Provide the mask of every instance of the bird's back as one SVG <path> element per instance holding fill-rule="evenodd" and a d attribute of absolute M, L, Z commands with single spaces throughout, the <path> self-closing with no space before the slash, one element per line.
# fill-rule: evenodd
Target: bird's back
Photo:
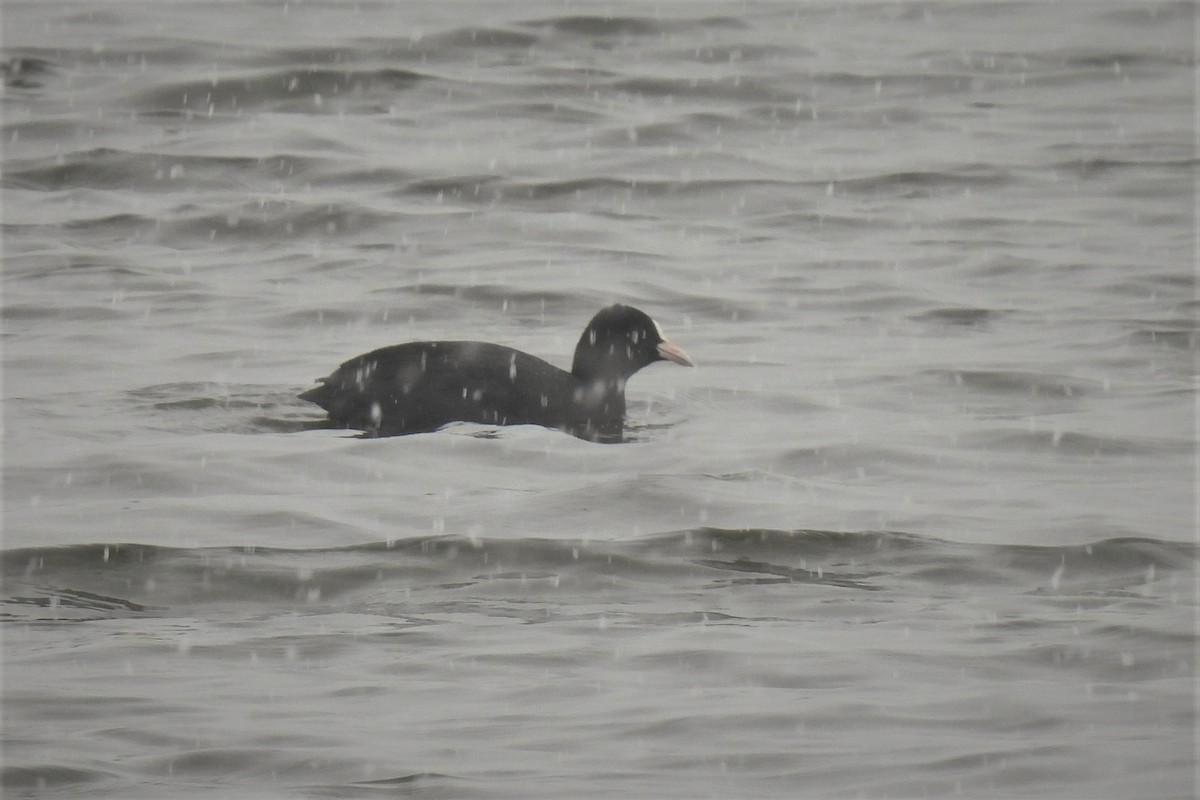
<path fill-rule="evenodd" d="M 536 424 L 573 431 L 581 425 L 579 381 L 567 372 L 533 356 L 502 345 L 464 341 L 413 342 L 382 348 L 345 362 L 315 388 L 299 396 L 324 408 L 335 426 L 362 429 L 384 435 L 430 431 L 455 420 L 491 424 Z"/>

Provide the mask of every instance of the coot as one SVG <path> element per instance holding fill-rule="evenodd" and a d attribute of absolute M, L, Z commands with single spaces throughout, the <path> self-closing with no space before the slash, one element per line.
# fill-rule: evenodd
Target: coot
<path fill-rule="evenodd" d="M 385 347 L 347 361 L 316 387 L 299 396 L 326 409 L 331 425 L 386 436 L 433 431 L 449 422 L 464 421 L 501 425 L 534 424 L 561 430 L 591 441 L 620 441 L 623 433 L 626 381 L 641 368 L 661 359 L 692 367 L 689 357 L 665 337 L 657 324 L 644 311 L 618 304 L 604 308 L 589 322 L 577 344 L 570 373 L 524 352 L 496 344 L 465 341 L 415 342 Z"/>

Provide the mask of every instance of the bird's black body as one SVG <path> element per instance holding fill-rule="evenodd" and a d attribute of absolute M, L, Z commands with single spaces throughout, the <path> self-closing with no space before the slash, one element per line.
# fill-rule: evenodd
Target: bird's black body
<path fill-rule="evenodd" d="M 536 424 L 595 441 L 621 441 L 625 411 L 624 383 L 639 369 L 660 359 L 691 366 L 686 354 L 665 339 L 657 325 L 644 313 L 630 306 L 614 305 L 600 311 L 588 325 L 578 343 L 570 373 L 534 356 L 501 345 L 467 341 L 414 342 L 382 348 L 347 361 L 317 387 L 299 396 L 327 410 L 331 424 L 384 436 L 432 431 L 450 422 L 464 421 L 501 425 Z"/>

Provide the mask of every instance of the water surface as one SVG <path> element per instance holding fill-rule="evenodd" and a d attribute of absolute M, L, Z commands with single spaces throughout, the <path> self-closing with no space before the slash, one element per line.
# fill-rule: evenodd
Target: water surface
<path fill-rule="evenodd" d="M 172 3 L 6 3 L 3 36 L 3 676 L 5 795 L 335 797 L 832 796 L 1195 796 L 1197 294 L 1195 280 L 1194 9 L 1187 3 L 530 4 Z M 544 429 L 458 425 L 434 434 L 380 440 L 312 428 L 320 413 L 294 396 L 349 356 L 408 339 L 469 338 L 509 344 L 564 366 L 587 318 L 610 301 L 646 309 L 700 366 L 653 365 L 630 382 L 630 442 L 603 447 Z"/>

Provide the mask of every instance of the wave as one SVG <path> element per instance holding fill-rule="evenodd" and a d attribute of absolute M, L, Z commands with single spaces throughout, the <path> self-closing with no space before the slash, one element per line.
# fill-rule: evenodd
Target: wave
<path fill-rule="evenodd" d="M 942 191 L 1005 185 L 1013 180 L 1007 171 L 996 167 L 978 164 L 969 164 L 952 169 L 932 171 L 902 171 L 836 180 L 831 183 L 837 193 L 876 195 L 885 193 L 904 197 L 926 197 L 938 190 Z"/>
<path fill-rule="evenodd" d="M 307 405 L 297 399 L 298 387 L 281 389 L 277 386 L 204 382 L 179 382 L 145 387 L 126 391 L 119 402 L 123 408 L 138 415 L 147 429 L 170 431 L 176 433 L 238 433 L 242 434 L 292 432 L 326 427 Z M 205 354 L 197 358 L 198 362 L 227 363 L 232 359 L 246 357 L 242 352 L 219 352 Z M 113 471 L 108 467 L 98 472 Z"/>
<path fill-rule="evenodd" d="M 130 98 L 129 104 L 141 113 L 156 116 L 238 114 L 250 110 L 307 113 L 336 112 L 345 110 L 345 106 L 331 101 L 350 96 L 357 106 L 374 98 L 385 101 L 431 77 L 424 73 L 392 67 L 372 69 L 334 69 L 311 67 L 276 70 L 228 76 L 221 76 L 157 85 Z"/>
<path fill-rule="evenodd" d="M 1123 159 L 1117 158 L 1093 157 L 1066 160 L 1053 163 L 1049 167 L 1056 172 L 1066 173 L 1085 180 L 1120 172 L 1134 172 L 1140 177 L 1156 171 L 1171 175 L 1186 174 L 1194 170 L 1200 163 L 1200 159 L 1184 158 L 1133 158 Z"/>
<path fill-rule="evenodd" d="M 260 158 L 245 156 L 203 156 L 132 151 L 102 147 L 42 159 L 11 167 L 4 176 L 2 185 L 46 191 L 85 188 L 96 189 L 126 189 L 134 185 L 142 191 L 178 190 L 182 184 L 193 190 L 200 186 L 227 187 L 231 174 L 244 181 L 249 173 L 262 180 L 278 180 L 304 176 L 317 169 L 317 159 L 283 154 Z"/>
<path fill-rule="evenodd" d="M 458 202 L 475 202 L 481 204 L 493 204 L 502 199 L 513 203 L 551 201 L 564 198 L 577 200 L 584 199 L 622 197 L 655 198 L 666 196 L 691 197 L 721 195 L 729 192 L 802 186 L 800 182 L 763 178 L 681 179 L 641 178 L 614 176 L 589 176 L 533 181 L 505 181 L 495 176 L 479 175 L 462 175 L 412 181 L 403 186 L 403 193 L 418 196 L 433 196 Z"/>
<path fill-rule="evenodd" d="M 745 23 L 733 17 L 712 17 L 697 19 L 627 16 L 562 15 L 523 22 L 525 27 L 552 31 L 557 34 L 591 39 L 600 37 L 660 36 L 671 33 L 697 29 L 742 29 L 746 27 Z"/>
<path fill-rule="evenodd" d="M 961 168 L 929 172 L 900 172 L 816 181 L 759 176 L 700 178 L 635 177 L 615 175 L 595 175 L 531 181 L 506 180 L 496 175 L 476 174 L 419 179 L 402 182 L 396 193 L 423 198 L 431 196 L 460 203 L 494 204 L 501 200 L 512 203 L 617 198 L 647 200 L 659 198 L 723 198 L 736 193 L 786 192 L 794 204 L 797 191 L 811 198 L 822 198 L 833 193 L 858 196 L 924 197 L 940 193 L 961 192 L 963 188 L 1005 184 L 1011 180 L 1005 172 L 970 165 Z M 596 134 L 596 141 L 615 139 L 633 141 L 688 138 L 691 122 L 685 121 L 606 131 Z M 785 212 L 771 211 L 761 218 L 787 227 L 795 224 L 797 216 L 836 220 L 836 214 L 792 211 Z M 859 217 L 849 217 L 850 225 L 861 226 Z"/>
<path fill-rule="evenodd" d="M 52 61 L 34 56 L 18 56 L 0 61 L 0 75 L 3 79 L 4 87 L 12 89 L 36 89 L 41 87 L 45 76 L 52 74 L 57 70 L 56 66 Z"/>
<path fill-rule="evenodd" d="M 193 614 L 218 611 L 232 604 L 319 612 L 360 608 L 404 610 L 407 604 L 433 605 L 512 594 L 582 596 L 641 591 L 722 591 L 744 584 L 780 584 L 805 592 L 865 592 L 928 595 L 997 591 L 1115 602 L 1131 597 L 1151 598 L 1195 578 L 1200 552 L 1196 544 L 1141 538 L 1114 538 L 1077 546 L 971 545 L 895 532 L 696 528 L 623 541 L 500 539 L 441 535 L 328 549 L 230 548 L 175 548 L 141 544 L 103 544 L 15 549 L 0 552 L 6 597 L 0 600 L 0 620 L 59 621 Z"/>
<path fill-rule="evenodd" d="M 1010 313 L 1009 311 L 976 307 L 962 307 L 954 306 L 935 308 L 924 312 L 912 314 L 909 318 L 915 321 L 946 328 L 982 328 Z"/>
<path fill-rule="evenodd" d="M 1100 382 L 1054 374 L 1013 370 L 938 370 L 926 370 L 927 375 L 969 390 L 994 395 L 1065 397 L 1069 398 L 1080 397 L 1099 391 L 1103 386 Z"/>

